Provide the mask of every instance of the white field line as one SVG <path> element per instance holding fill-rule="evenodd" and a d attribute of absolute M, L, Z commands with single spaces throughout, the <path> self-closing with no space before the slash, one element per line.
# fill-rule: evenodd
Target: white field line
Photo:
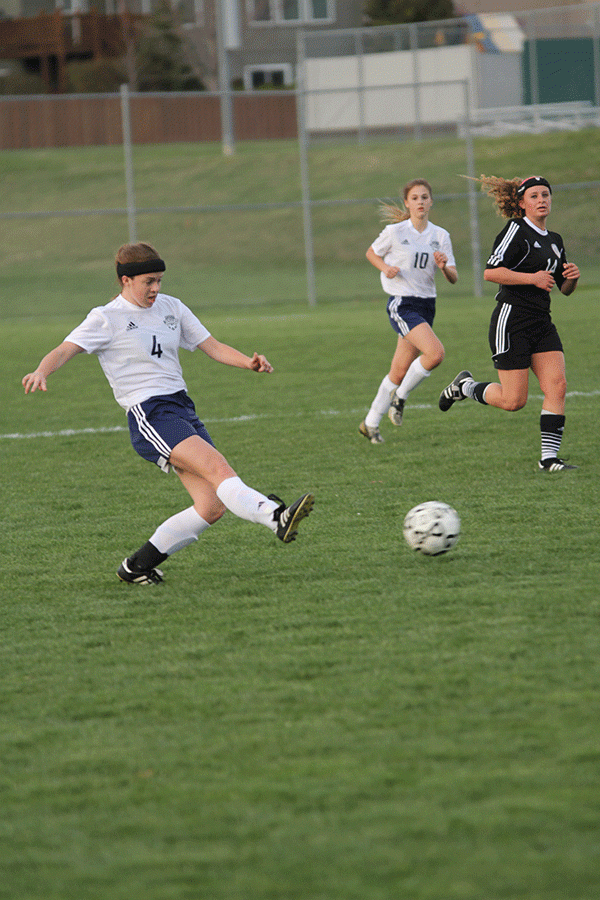
<path fill-rule="evenodd" d="M 11 440 L 46 438 L 92 434 L 99 434 L 121 432 L 128 432 L 128 426 L 115 426 L 111 427 L 73 429 L 64 429 L 57 431 L 45 431 L 29 433 L 14 433 L 0 434 L 0 440 Z M 229 424 L 254 421 L 273 418 L 272 414 L 252 414 L 218 419 L 204 419 L 205 424 Z M 364 415 L 367 407 L 344 411 L 332 409 L 315 411 L 314 416 L 331 417 L 346 415 Z M 567 393 L 567 398 L 582 397 L 587 398 L 600 396 L 600 390 L 588 392 L 573 391 Z M 427 404 L 411 404 L 410 408 L 414 410 L 426 410 L 437 409 L 437 405 Z M 542 395 L 530 395 L 529 399 L 542 399 Z M 305 417 L 305 413 L 299 414 Z"/>

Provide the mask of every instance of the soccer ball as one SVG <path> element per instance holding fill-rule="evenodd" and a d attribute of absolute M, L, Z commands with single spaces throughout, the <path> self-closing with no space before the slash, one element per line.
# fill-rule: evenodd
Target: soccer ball
<path fill-rule="evenodd" d="M 437 501 L 429 501 L 420 504 L 409 511 L 404 519 L 403 528 L 404 537 L 410 548 L 424 555 L 433 556 L 447 552 L 456 544 L 460 533 L 460 519 L 455 509 L 443 502 Z"/>

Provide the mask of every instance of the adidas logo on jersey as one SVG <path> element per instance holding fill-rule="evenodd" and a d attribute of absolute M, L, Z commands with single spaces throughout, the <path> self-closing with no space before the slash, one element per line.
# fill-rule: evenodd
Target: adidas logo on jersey
<path fill-rule="evenodd" d="M 126 331 L 137 329 L 138 327 L 134 322 L 130 321 L 126 328 Z"/>
<path fill-rule="evenodd" d="M 408 239 L 404 239 L 402 242 L 402 245 L 409 245 L 409 243 L 410 243 Z"/>
<path fill-rule="evenodd" d="M 534 248 L 541 249 L 541 246 L 537 240 L 534 243 Z"/>

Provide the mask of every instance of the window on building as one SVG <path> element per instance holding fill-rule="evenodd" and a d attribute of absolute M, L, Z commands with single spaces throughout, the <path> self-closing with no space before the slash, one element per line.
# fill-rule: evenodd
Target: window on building
<path fill-rule="evenodd" d="M 245 66 L 243 72 L 244 90 L 258 90 L 262 88 L 270 89 L 276 89 L 286 87 L 292 84 L 293 76 L 291 64 L 282 63 L 280 64 L 269 64 Z"/>
<path fill-rule="evenodd" d="M 335 0 L 247 0 L 248 19 L 249 23 L 254 25 L 271 24 L 281 25 L 290 24 L 305 24 L 329 22 L 335 21 Z"/>
<path fill-rule="evenodd" d="M 255 0 L 249 5 L 252 7 L 250 11 L 250 20 L 258 23 L 271 21 L 272 18 L 271 11 L 272 0 Z"/>
<path fill-rule="evenodd" d="M 300 0 L 283 0 L 282 5 L 282 14 L 285 21 L 298 21 L 300 18 Z"/>
<path fill-rule="evenodd" d="M 188 27 L 197 26 L 202 28 L 206 27 L 205 4 L 204 0 L 178 0 L 174 7 L 176 8 L 178 16 L 184 27 Z"/>

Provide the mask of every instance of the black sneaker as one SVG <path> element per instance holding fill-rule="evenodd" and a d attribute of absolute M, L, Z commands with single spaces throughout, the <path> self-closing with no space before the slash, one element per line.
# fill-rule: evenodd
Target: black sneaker
<path fill-rule="evenodd" d="M 130 564 L 129 560 L 125 559 L 117 571 L 117 575 L 122 581 L 133 584 L 158 584 L 163 582 L 163 573 L 160 569 L 156 568 L 148 570 L 142 570 Z"/>
<path fill-rule="evenodd" d="M 267 498 L 280 504 L 273 514 L 277 524 L 276 536 L 286 544 L 296 539 L 297 533 L 297 527 L 301 520 L 308 516 L 314 505 L 314 496 L 311 494 L 306 494 L 302 496 L 290 506 L 286 507 L 284 502 L 280 498 L 272 494 Z"/>
<path fill-rule="evenodd" d="M 393 390 L 391 397 L 391 403 L 388 415 L 392 423 L 397 426 L 401 426 L 403 419 L 403 412 L 405 405 L 405 399 L 399 398 Z"/>
<path fill-rule="evenodd" d="M 472 380 L 472 374 L 466 370 L 462 370 L 442 392 L 439 399 L 439 406 L 440 410 L 445 411 L 449 410 L 453 403 L 467 399 L 462 391 L 462 385 L 465 381 Z"/>
<path fill-rule="evenodd" d="M 554 472 L 568 470 L 574 470 L 579 467 L 568 464 L 563 460 L 556 457 L 554 458 L 540 460 L 538 464 L 539 469 L 549 472 Z"/>

